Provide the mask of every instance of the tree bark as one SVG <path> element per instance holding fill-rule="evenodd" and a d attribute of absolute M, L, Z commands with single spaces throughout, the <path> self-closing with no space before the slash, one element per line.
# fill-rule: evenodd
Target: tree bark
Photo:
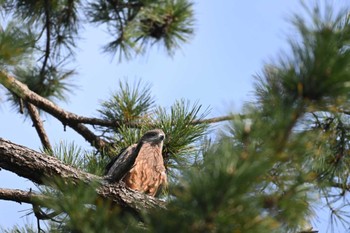
<path fill-rule="evenodd" d="M 96 182 L 100 185 L 96 190 L 97 194 L 102 197 L 112 201 L 123 208 L 130 209 L 130 208 L 138 212 L 141 210 L 156 208 L 165 208 L 165 203 L 156 198 L 128 189 L 123 183 L 111 184 L 107 182 L 104 178 L 84 172 L 63 163 L 57 159 L 51 156 L 37 152 L 33 150 L 20 145 L 15 144 L 7 140 L 0 138 L 0 168 L 13 172 L 20 176 L 28 179 L 38 184 L 53 185 L 48 182 L 55 177 L 75 183 L 81 183 L 91 184 L 92 182 Z"/>

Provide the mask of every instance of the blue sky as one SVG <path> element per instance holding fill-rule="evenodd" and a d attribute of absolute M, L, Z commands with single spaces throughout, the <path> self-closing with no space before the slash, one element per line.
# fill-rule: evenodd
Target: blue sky
<path fill-rule="evenodd" d="M 156 46 L 145 55 L 131 61 L 119 63 L 108 55 L 101 53 L 101 46 L 107 41 L 108 37 L 102 30 L 92 27 L 86 27 L 77 52 L 77 59 L 73 66 L 77 68 L 78 74 L 75 79 L 75 83 L 78 87 L 70 97 L 69 103 L 59 103 L 63 108 L 84 116 L 98 116 L 96 110 L 100 102 L 108 97 L 111 91 L 118 87 L 118 80 L 123 79 L 131 80 L 140 79 L 144 82 L 152 84 L 152 90 L 158 105 L 168 107 L 173 104 L 175 100 L 183 98 L 189 100 L 193 103 L 197 101 L 204 106 L 212 109 L 210 116 L 216 116 L 225 115 L 230 112 L 239 112 L 244 102 L 252 99 L 254 75 L 260 71 L 264 63 L 269 61 L 278 55 L 278 52 L 286 48 L 286 36 L 291 33 L 291 26 L 286 20 L 293 12 L 300 11 L 300 4 L 294 0 L 246 0 L 242 1 L 232 0 L 203 1 L 197 0 L 195 6 L 196 20 L 196 34 L 189 44 L 184 45 L 173 58 L 169 57 L 163 49 Z M 18 115 L 6 104 L 0 104 L 1 119 L 0 126 L 1 137 L 37 150 L 40 148 L 40 142 L 34 129 L 29 122 L 24 122 L 22 117 Z M 20 218 L 30 206 L 0 200 L 0 227 L 10 227 L 17 223 L 22 224 L 28 221 L 36 225 L 32 218 Z M 61 124 L 56 120 L 50 117 L 45 119 L 45 127 L 53 144 L 57 144 L 61 141 L 72 141 L 84 147 L 89 145 L 68 127 L 65 133 Z M 1 169 L 0 174 L 0 187 L 28 190 L 33 184 Z M 346 1 L 336 1 L 338 5 L 344 5 Z M 320 233 L 324 232 L 321 226 Z"/>

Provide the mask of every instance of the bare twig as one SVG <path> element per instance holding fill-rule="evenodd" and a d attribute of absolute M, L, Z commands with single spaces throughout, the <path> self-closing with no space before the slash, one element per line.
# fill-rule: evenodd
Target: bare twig
<path fill-rule="evenodd" d="M 45 21 L 46 39 L 46 45 L 44 59 L 41 71 L 40 72 L 42 82 L 46 76 L 44 74 L 50 54 L 51 35 L 51 31 L 50 12 L 50 0 L 46 0 L 44 1 L 45 11 Z"/>
<path fill-rule="evenodd" d="M 227 121 L 235 119 L 236 115 L 227 115 L 229 116 L 224 116 L 211 118 L 205 119 L 197 120 L 190 122 L 193 124 L 206 124 L 217 123 L 225 121 Z M 241 114 L 240 116 L 242 116 Z"/>
<path fill-rule="evenodd" d="M 45 130 L 42 122 L 38 111 L 36 107 L 29 103 L 26 103 L 26 106 L 28 110 L 29 116 L 30 114 L 31 119 L 40 139 L 44 149 L 49 150 L 47 151 L 52 151 L 52 148 L 49 140 Z"/>
<path fill-rule="evenodd" d="M 10 189 L 0 188 L 0 199 L 3 200 L 12 201 L 20 203 L 20 204 L 23 203 L 33 204 L 33 200 L 36 199 L 46 199 L 47 197 L 41 194 L 39 194 L 30 190 L 31 191 L 25 191 L 17 189 Z"/>
<path fill-rule="evenodd" d="M 342 190 L 350 191 L 350 184 L 346 184 L 334 182 L 332 182 L 331 185 L 331 187 L 336 188 L 338 188 Z"/>

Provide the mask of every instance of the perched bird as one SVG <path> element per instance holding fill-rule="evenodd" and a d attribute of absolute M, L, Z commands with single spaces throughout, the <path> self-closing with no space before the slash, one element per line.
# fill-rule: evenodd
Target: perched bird
<path fill-rule="evenodd" d="M 145 193 L 152 196 L 156 195 L 160 186 L 167 184 L 167 177 L 162 154 L 163 142 L 165 138 L 165 134 L 161 129 L 148 130 L 144 135 L 143 135 L 138 143 L 128 147 L 124 150 L 109 163 L 106 168 L 106 175 L 111 182 L 118 182 L 121 180 L 125 181 L 126 186 L 134 190 Z"/>

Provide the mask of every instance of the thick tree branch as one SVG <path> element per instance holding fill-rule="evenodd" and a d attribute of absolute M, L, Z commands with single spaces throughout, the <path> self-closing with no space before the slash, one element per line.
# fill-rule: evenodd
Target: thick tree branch
<path fill-rule="evenodd" d="M 48 184 L 44 181 L 48 181 L 55 177 L 75 183 L 83 183 L 90 184 L 93 182 L 97 182 L 100 186 L 96 191 L 101 197 L 109 199 L 124 208 L 132 209 L 138 211 L 158 207 L 165 207 L 164 203 L 156 198 L 140 193 L 136 192 L 125 187 L 124 183 L 110 184 L 104 179 L 95 175 L 84 172 L 70 166 L 64 164 L 55 158 L 35 151 L 20 145 L 18 145 L 4 139 L 0 138 L 0 167 L 7 170 L 15 173 L 20 176 L 39 184 Z"/>

